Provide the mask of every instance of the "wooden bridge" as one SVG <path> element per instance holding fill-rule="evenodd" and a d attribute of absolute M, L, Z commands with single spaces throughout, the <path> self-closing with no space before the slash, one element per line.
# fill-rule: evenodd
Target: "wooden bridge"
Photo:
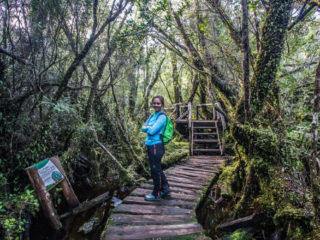
<path fill-rule="evenodd" d="M 222 155 L 224 150 L 224 132 L 226 127 L 222 111 L 216 110 L 216 106 L 221 110 L 221 106 L 210 104 L 201 104 L 192 106 L 191 103 L 185 104 L 174 104 L 166 107 L 166 112 L 171 117 L 176 114 L 174 122 L 178 124 L 186 125 L 189 134 L 190 150 L 190 158 L 183 163 L 165 171 L 171 190 L 171 195 L 170 199 L 163 199 L 160 201 L 145 201 L 144 196 L 151 193 L 153 186 L 151 179 L 137 188 L 128 196 L 113 210 L 102 238 L 108 240 L 131 239 L 150 239 L 154 238 L 159 239 L 172 239 L 179 236 L 188 236 L 192 235 L 192 239 L 207 239 L 203 234 L 203 229 L 196 219 L 194 209 L 204 187 L 208 185 L 210 180 L 214 175 L 218 169 L 227 159 L 221 156 L 212 156 L 212 153 Z M 212 107 L 212 119 L 205 119 L 199 109 L 203 107 Z"/>
<path fill-rule="evenodd" d="M 192 235 L 194 239 L 208 239 L 202 235 L 203 229 L 197 222 L 194 211 L 197 201 L 200 197 L 202 189 L 209 184 L 209 179 L 211 179 L 218 169 L 227 159 L 221 156 L 192 156 L 188 161 L 165 171 L 171 190 L 171 195 L 170 199 L 163 199 L 160 201 L 144 201 L 144 195 L 150 194 L 153 188 L 152 180 L 151 180 L 137 188 L 128 196 L 123 200 L 123 204 L 118 205 L 113 211 L 108 221 L 108 225 L 106 231 L 103 236 L 103 239 L 109 240 L 132 239 L 130 240 L 143 239 L 150 239 L 154 238 L 159 239 L 163 238 L 167 239 L 179 236 L 185 236 Z"/>

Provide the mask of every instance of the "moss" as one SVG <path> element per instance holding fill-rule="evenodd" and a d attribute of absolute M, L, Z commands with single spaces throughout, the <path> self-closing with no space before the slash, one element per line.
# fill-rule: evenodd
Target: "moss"
<path fill-rule="evenodd" d="M 165 153 L 162 159 L 162 167 L 164 168 L 168 168 L 176 164 L 189 155 L 189 143 L 187 142 L 179 142 L 173 141 L 166 145 L 165 146 Z"/>
<path fill-rule="evenodd" d="M 279 152 L 279 148 L 280 142 L 276 134 L 272 130 L 271 128 L 267 128 L 259 129 L 248 125 L 236 124 L 232 124 L 231 129 L 233 135 L 237 141 L 235 142 L 241 142 L 243 145 L 244 143 L 248 146 L 244 150 L 244 154 L 248 154 L 249 146 L 252 151 L 251 154 L 253 155 L 257 155 L 261 157 L 266 161 L 267 160 L 270 162 L 275 162 L 276 159 Z"/>
<path fill-rule="evenodd" d="M 244 176 L 244 167 L 243 162 L 239 161 L 237 161 L 229 165 L 224 167 L 222 172 L 217 183 L 221 190 L 221 194 L 225 197 L 229 197 L 233 196 L 235 192 L 239 191 L 241 189 Z"/>
<path fill-rule="evenodd" d="M 168 168 L 176 164 L 180 161 L 188 156 L 189 152 L 188 150 L 180 149 L 182 150 L 177 150 L 176 152 L 168 154 L 165 154 L 165 155 L 162 160 L 162 167 L 164 168 Z"/>
<path fill-rule="evenodd" d="M 307 222 L 311 220 L 311 217 L 308 212 L 307 213 L 304 209 L 298 208 L 289 203 L 287 203 L 284 208 L 279 208 L 274 216 L 274 219 L 276 223 L 285 223 L 289 220 L 290 221 L 295 220 L 305 222 Z"/>

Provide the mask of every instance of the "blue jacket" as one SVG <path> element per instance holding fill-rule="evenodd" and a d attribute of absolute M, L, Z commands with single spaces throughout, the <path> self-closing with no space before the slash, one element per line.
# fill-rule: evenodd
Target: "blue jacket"
<path fill-rule="evenodd" d="M 150 116 L 144 125 L 143 124 L 142 131 L 148 134 L 146 138 L 145 143 L 148 146 L 156 144 L 162 143 L 162 141 L 160 137 L 160 134 L 162 134 L 166 125 L 166 117 L 163 113 L 163 111 L 158 111 L 160 112 L 156 112 Z"/>

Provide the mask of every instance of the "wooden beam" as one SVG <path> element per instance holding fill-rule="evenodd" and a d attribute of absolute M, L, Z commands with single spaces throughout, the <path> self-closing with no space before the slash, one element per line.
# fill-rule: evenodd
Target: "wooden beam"
<path fill-rule="evenodd" d="M 53 228 L 53 229 L 57 230 L 61 229 L 62 225 L 57 214 L 56 213 L 51 200 L 49 192 L 46 189 L 45 185 L 40 176 L 36 167 L 31 167 L 26 169 L 26 171 L 33 187 L 35 190 L 37 194 L 40 204 L 41 205 L 45 215 L 49 220 L 50 224 Z"/>
<path fill-rule="evenodd" d="M 64 170 L 58 157 L 56 156 L 49 158 L 62 174 L 64 177 L 64 178 L 61 183 L 58 184 L 62 187 L 62 189 L 63 193 L 69 206 L 69 207 L 73 208 L 79 205 L 80 203 L 76 195 L 73 190 L 72 186 Z"/>

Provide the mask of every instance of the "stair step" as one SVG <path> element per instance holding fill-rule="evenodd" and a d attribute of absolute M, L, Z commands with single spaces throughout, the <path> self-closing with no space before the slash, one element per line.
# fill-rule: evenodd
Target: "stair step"
<path fill-rule="evenodd" d="M 192 128 L 197 129 L 216 129 L 216 127 L 214 126 L 203 126 L 197 127 L 195 126 Z"/>
<path fill-rule="evenodd" d="M 194 139 L 194 142 L 205 143 L 214 143 L 219 141 L 216 139 Z"/>
<path fill-rule="evenodd" d="M 216 120 L 192 120 L 192 122 L 197 123 L 214 123 L 219 121 Z"/>
<path fill-rule="evenodd" d="M 193 135 L 217 135 L 217 133 L 193 133 Z"/>
<path fill-rule="evenodd" d="M 200 152 L 220 152 L 220 149 L 193 149 L 194 153 L 195 151 Z"/>

